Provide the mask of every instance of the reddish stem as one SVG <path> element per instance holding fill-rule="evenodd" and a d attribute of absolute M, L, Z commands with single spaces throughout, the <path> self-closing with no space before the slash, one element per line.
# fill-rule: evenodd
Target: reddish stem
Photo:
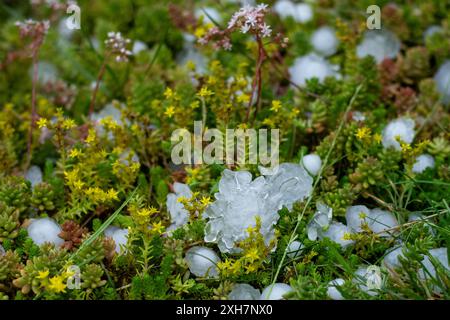
<path fill-rule="evenodd" d="M 262 65 L 266 57 L 264 47 L 261 39 L 257 34 L 256 39 L 258 46 L 258 56 L 256 65 L 256 69 L 252 84 L 252 89 L 250 99 L 248 104 L 246 118 L 246 122 L 248 121 L 251 111 L 252 104 L 255 91 L 257 88 L 256 108 L 254 116 L 255 119 L 259 108 L 261 94 L 262 82 Z"/>
<path fill-rule="evenodd" d="M 35 127 L 37 115 L 36 108 L 36 89 L 38 78 L 38 49 L 33 54 L 33 60 L 32 58 L 33 68 L 32 90 L 31 105 L 31 116 L 29 132 L 28 134 L 27 149 L 28 158 L 26 168 L 31 163 L 32 155 L 33 132 Z"/>
<path fill-rule="evenodd" d="M 97 93 L 98 92 L 100 83 L 104 75 L 106 68 L 106 63 L 108 55 L 106 55 L 103 62 L 98 75 L 97 78 L 96 83 L 91 99 L 89 109 L 89 119 L 94 111 Z"/>

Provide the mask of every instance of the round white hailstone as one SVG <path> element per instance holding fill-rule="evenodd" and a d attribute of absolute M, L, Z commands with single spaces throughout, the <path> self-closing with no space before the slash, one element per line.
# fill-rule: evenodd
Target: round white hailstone
<path fill-rule="evenodd" d="M 111 237 L 111 239 L 113 235 L 117 230 L 121 230 L 120 229 L 119 227 L 110 225 L 111 226 L 108 226 L 104 231 L 104 235 L 107 237 Z"/>
<path fill-rule="evenodd" d="M 344 240 L 345 236 L 351 233 L 350 229 L 345 225 L 343 223 L 337 222 L 332 222 L 328 229 L 326 230 L 320 238 L 328 238 L 342 247 L 345 248 L 350 245 L 354 243 L 354 241 L 352 240 Z"/>
<path fill-rule="evenodd" d="M 428 255 L 425 255 L 422 263 L 424 267 L 419 270 L 419 278 L 423 279 L 436 278 L 436 269 Z M 441 248 L 433 249 L 429 250 L 429 254 L 442 265 L 445 269 L 450 270 L 448 259 L 447 248 L 443 247 L 445 248 Z"/>
<path fill-rule="evenodd" d="M 313 16 L 313 11 L 312 7 L 309 4 L 305 3 L 300 3 L 295 6 L 295 12 L 294 17 L 296 21 L 302 23 L 306 23 L 312 20 Z"/>
<path fill-rule="evenodd" d="M 346 221 L 348 226 L 352 231 L 357 232 L 361 232 L 362 230 L 361 226 L 365 223 L 368 223 L 368 218 L 370 215 L 370 211 L 366 206 L 362 205 L 359 205 L 355 206 L 351 206 L 347 208 L 346 213 Z"/>
<path fill-rule="evenodd" d="M 209 7 L 205 7 L 203 8 L 198 8 L 195 12 L 195 16 L 198 20 L 201 17 L 203 17 L 203 22 L 206 24 L 211 24 L 215 25 L 215 23 L 221 24 L 220 23 L 222 22 L 222 18 L 219 12 L 215 8 Z"/>
<path fill-rule="evenodd" d="M 300 241 L 294 241 L 290 243 L 287 248 L 287 256 L 292 259 L 299 257 L 304 246 Z"/>
<path fill-rule="evenodd" d="M 282 283 L 276 283 L 272 285 L 270 285 L 264 289 L 260 297 L 260 300 L 280 300 L 284 299 L 283 296 L 288 293 L 293 291 L 292 287 L 286 284 Z"/>
<path fill-rule="evenodd" d="M 143 42 L 138 40 L 136 40 L 133 45 L 132 50 L 133 55 L 136 55 L 143 51 L 147 50 L 148 49 L 147 45 Z"/>
<path fill-rule="evenodd" d="M 115 251 L 116 253 L 120 253 L 124 251 L 123 246 L 127 245 L 129 231 L 127 230 L 129 229 L 120 229 L 119 227 L 119 229 L 113 232 L 111 236 L 115 243 Z"/>
<path fill-rule="evenodd" d="M 398 226 L 398 223 L 396 219 L 390 212 L 375 208 L 371 210 L 368 219 L 368 226 L 374 233 L 378 233 L 382 237 L 391 238 L 395 230 L 388 231 L 384 232 L 384 231 Z"/>
<path fill-rule="evenodd" d="M 385 256 L 383 260 L 384 265 L 388 268 L 390 269 L 394 269 L 400 267 L 401 263 L 400 265 L 399 257 L 401 256 L 404 257 L 402 250 L 404 248 L 402 247 L 401 246 L 389 251 Z"/>
<path fill-rule="evenodd" d="M 30 181 L 32 187 L 36 186 L 38 184 L 42 183 L 43 179 L 43 174 L 41 169 L 40 168 L 40 167 L 33 165 L 27 171 L 25 175 L 25 179 L 29 181 Z"/>
<path fill-rule="evenodd" d="M 337 287 L 337 286 L 341 286 L 345 283 L 344 279 L 340 278 L 338 278 L 329 282 L 327 291 L 327 295 L 333 300 L 345 300 L 345 299 L 340 292 Z"/>
<path fill-rule="evenodd" d="M 197 246 L 189 249 L 186 253 L 185 259 L 188 265 L 190 272 L 199 277 L 217 278 L 218 276 L 217 263 L 220 262 L 220 259 L 216 253 L 211 249 L 204 247 Z"/>
<path fill-rule="evenodd" d="M 339 72 L 338 74 L 339 67 L 331 64 L 326 60 L 322 57 L 314 53 L 312 53 L 295 59 L 293 66 L 289 67 L 289 72 L 291 76 L 291 81 L 297 85 L 302 87 L 306 85 L 306 81 L 313 78 L 317 78 L 319 82 L 323 82 L 327 77 L 334 77 L 339 79 L 340 77 Z"/>
<path fill-rule="evenodd" d="M 416 162 L 414 164 L 412 168 L 412 171 L 415 173 L 421 173 L 426 170 L 425 169 L 429 168 L 433 168 L 435 166 L 435 162 L 434 158 L 430 155 L 426 154 L 422 154 L 416 158 Z"/>
<path fill-rule="evenodd" d="M 60 21 L 58 24 L 58 32 L 61 37 L 66 40 L 70 40 L 75 30 L 75 29 L 68 28 L 66 22 L 71 18 L 69 17 L 61 20 Z"/>
<path fill-rule="evenodd" d="M 414 131 L 415 124 L 414 120 L 407 118 L 399 118 L 392 121 L 383 129 L 382 136 L 382 143 L 384 148 L 392 147 L 400 152 L 401 146 L 397 139 L 398 137 L 402 142 L 410 144 L 414 140 L 415 134 L 415 129 Z"/>
<path fill-rule="evenodd" d="M 435 25 L 433 25 L 429 27 L 425 30 L 423 37 L 424 35 L 424 40 L 425 40 L 433 35 L 437 33 L 441 33 L 443 32 L 443 28 L 441 26 Z"/>
<path fill-rule="evenodd" d="M 35 244 L 40 245 L 46 243 L 51 243 L 55 245 L 55 246 L 59 246 L 63 244 L 64 240 L 57 235 L 62 231 L 60 226 L 52 219 L 48 218 L 40 218 L 38 219 L 34 219 L 28 227 L 27 229 L 29 237 L 32 239 Z"/>
<path fill-rule="evenodd" d="M 322 165 L 322 162 L 320 157 L 316 154 L 307 154 L 309 155 L 305 155 L 302 159 L 302 164 L 303 166 L 308 172 L 314 176 L 317 175 Z"/>
<path fill-rule="evenodd" d="M 353 113 L 352 111 L 352 119 L 355 121 L 360 122 L 365 121 L 366 117 L 365 116 L 362 112 L 358 111 L 354 111 Z"/>
<path fill-rule="evenodd" d="M 178 199 L 183 197 L 188 199 L 192 197 L 192 193 L 189 187 L 185 184 L 176 182 L 172 185 L 175 193 L 168 193 L 166 200 L 166 205 L 168 210 L 171 217 L 172 225 L 167 229 L 170 231 L 178 228 L 188 223 L 189 218 L 189 214 L 182 203 L 178 202 Z"/>
<path fill-rule="evenodd" d="M 381 289 L 381 276 L 374 273 L 370 271 L 370 267 L 366 266 L 360 266 L 355 272 L 354 278 L 353 278 L 352 282 L 358 285 L 359 289 L 364 292 L 370 295 L 370 296 L 374 296 L 378 295 L 378 292 L 374 289 L 369 288 L 368 285 L 369 282 L 374 283 L 376 283 L 375 286 L 379 286 Z"/>
<path fill-rule="evenodd" d="M 443 64 L 441 65 L 434 77 L 436 84 L 438 92 L 442 95 L 442 100 L 444 104 L 446 104 L 450 103 L 450 60 L 448 60 Z"/>
<path fill-rule="evenodd" d="M 389 58 L 393 59 L 397 56 L 400 50 L 401 43 L 397 36 L 393 33 L 387 30 L 370 30 L 365 33 L 362 41 L 357 47 L 357 55 L 360 59 L 369 55 L 374 57 L 377 63 L 381 63 L 384 59 Z"/>
<path fill-rule="evenodd" d="M 320 202 L 316 203 L 317 210 L 307 226 L 307 234 L 309 240 L 314 241 L 323 236 L 324 231 L 328 229 L 330 225 L 332 218 L 332 208 Z"/>
<path fill-rule="evenodd" d="M 336 53 L 339 42 L 336 36 L 336 33 L 334 29 L 328 26 L 323 26 L 314 32 L 311 37 L 311 42 L 313 47 L 315 51 L 324 56 L 330 56 Z"/>
<path fill-rule="evenodd" d="M 296 8 L 294 3 L 288 0 L 280 0 L 282 1 L 277 1 L 273 7 L 273 10 L 283 19 L 290 16 L 294 16 L 294 11 L 295 13 Z"/>
<path fill-rule="evenodd" d="M 228 297 L 231 300 L 258 300 L 260 296 L 261 295 L 260 290 L 256 289 L 250 285 L 248 284 L 235 284 L 232 291 L 230 293 Z"/>

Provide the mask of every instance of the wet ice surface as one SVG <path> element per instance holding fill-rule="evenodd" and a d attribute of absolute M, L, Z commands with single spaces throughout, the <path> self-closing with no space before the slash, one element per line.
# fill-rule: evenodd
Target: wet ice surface
<path fill-rule="evenodd" d="M 361 232 L 362 230 L 361 226 L 369 220 L 366 218 L 370 216 L 370 211 L 366 206 L 362 205 L 357 205 L 355 206 L 351 206 L 347 208 L 346 213 L 346 221 L 348 226 L 352 231 L 357 232 Z"/>
<path fill-rule="evenodd" d="M 325 237 L 330 239 L 344 248 L 354 243 L 354 241 L 352 240 L 344 240 L 344 238 L 346 234 L 350 234 L 350 230 L 347 226 L 342 223 L 338 222 L 332 222 L 328 229 L 323 233 L 322 237 L 325 238 Z"/>
<path fill-rule="evenodd" d="M 270 285 L 264 289 L 260 297 L 260 300 L 282 300 L 284 295 L 288 293 L 293 291 L 292 287 L 286 284 L 282 283 L 276 283 L 272 285 Z"/>
<path fill-rule="evenodd" d="M 449 104 L 450 102 L 450 60 L 446 60 L 440 67 L 434 77 L 434 79 L 436 83 L 437 89 L 442 96 L 442 100 L 444 104 Z"/>
<path fill-rule="evenodd" d="M 43 179 L 43 175 L 42 171 L 39 166 L 33 165 L 27 171 L 25 175 L 25 179 L 29 181 L 30 181 L 32 187 L 36 186 L 38 184 L 42 183 Z"/>
<path fill-rule="evenodd" d="M 371 210 L 368 223 L 369 228 L 375 233 L 379 234 L 379 236 L 388 238 L 392 238 L 392 236 L 395 232 L 395 230 L 389 230 L 399 225 L 395 217 L 390 212 L 375 208 Z"/>
<path fill-rule="evenodd" d="M 173 187 L 175 193 L 169 193 L 167 196 L 166 205 L 171 217 L 172 224 L 169 226 L 168 231 L 173 230 L 178 228 L 186 224 L 189 219 L 189 215 L 188 211 L 184 208 L 183 204 L 177 201 L 182 197 L 186 198 L 188 199 L 192 197 L 192 193 L 189 187 L 185 184 L 174 182 Z"/>
<path fill-rule="evenodd" d="M 290 243 L 287 248 L 287 256 L 292 259 L 297 258 L 301 255 L 301 252 L 304 247 L 304 245 L 299 241 L 294 241 Z"/>
<path fill-rule="evenodd" d="M 57 235 L 62 231 L 60 226 L 52 219 L 48 218 L 40 218 L 38 219 L 34 219 L 28 227 L 27 229 L 29 237 L 32 239 L 35 244 L 40 245 L 47 243 L 51 243 L 55 245 L 55 246 L 59 246 L 63 244 L 64 240 Z"/>
<path fill-rule="evenodd" d="M 345 282 L 342 278 L 338 278 L 329 282 L 327 290 L 327 295 L 333 300 L 345 300 L 345 299 L 340 292 L 337 287 L 340 286 L 342 286 Z"/>
<path fill-rule="evenodd" d="M 412 172 L 417 173 L 421 173 L 427 169 L 428 168 L 434 168 L 435 164 L 435 162 L 434 158 L 430 155 L 426 154 L 422 154 L 417 157 L 415 162 L 412 168 Z"/>
<path fill-rule="evenodd" d="M 400 256 L 404 258 L 403 251 L 402 253 L 403 248 L 402 246 L 392 249 L 391 248 L 385 256 L 383 260 L 384 265 L 390 269 L 394 269 L 400 267 L 401 265 L 399 259 Z"/>
<path fill-rule="evenodd" d="M 331 223 L 332 215 L 332 208 L 329 207 L 321 203 L 317 203 L 317 210 L 316 212 L 308 224 L 307 229 L 307 233 L 309 240 L 313 241 L 319 239 L 317 238 L 322 238 L 323 234 L 329 227 Z"/>
<path fill-rule="evenodd" d="M 256 289 L 250 285 L 248 284 L 235 284 L 232 291 L 230 293 L 228 297 L 231 300 L 257 300 L 260 298 L 261 294 L 260 290 Z"/>
<path fill-rule="evenodd" d="M 306 85 L 306 81 L 316 77 L 321 83 L 328 77 L 340 78 L 339 70 L 339 66 L 331 64 L 324 58 L 314 53 L 312 53 L 295 59 L 293 66 L 289 67 L 289 72 L 291 76 L 291 81 L 297 85 L 303 87 Z"/>
<path fill-rule="evenodd" d="M 275 174 L 267 176 L 260 176 L 252 181 L 252 175 L 247 171 L 234 171 L 225 169 L 219 182 L 219 193 L 214 194 L 216 199 L 205 211 L 204 217 L 209 218 L 205 230 L 205 242 L 216 242 L 222 252 L 239 252 L 235 246 L 236 242 L 244 240 L 248 235 L 247 228 L 256 225 L 256 217 L 259 216 L 261 221 L 261 232 L 267 245 L 274 236 L 274 226 L 279 219 L 278 210 L 284 206 L 291 209 L 294 202 L 302 200 L 311 194 L 312 188 L 312 179 L 303 167 L 297 164 L 286 163 L 281 165 L 275 170 Z"/>
<path fill-rule="evenodd" d="M 316 52 L 324 56 L 330 56 L 336 53 L 339 42 L 336 36 L 336 33 L 334 29 L 328 26 L 323 26 L 318 29 L 312 34 L 311 38 L 311 42 L 313 47 Z"/>
<path fill-rule="evenodd" d="M 422 264 L 425 266 L 419 270 L 419 277 L 422 279 L 436 278 L 436 269 L 431 261 L 431 260 L 428 255 L 425 255 Z M 445 269 L 450 270 L 449 264 L 448 261 L 447 248 L 435 248 L 437 249 L 433 249 L 429 250 L 429 254 L 439 262 Z"/>
<path fill-rule="evenodd" d="M 400 51 L 401 43 L 397 36 L 393 33 L 387 30 L 370 30 L 365 33 L 362 41 L 357 47 L 357 55 L 360 59 L 369 55 L 374 57 L 377 63 L 381 63 L 384 59 L 389 58 L 393 59 L 397 56 Z"/>
<path fill-rule="evenodd" d="M 305 155 L 302 159 L 301 162 L 303 166 L 308 172 L 314 176 L 318 174 L 322 165 L 322 162 L 320 157 L 316 154 L 307 154 L 309 155 Z"/>
<path fill-rule="evenodd" d="M 214 278 L 218 277 L 217 263 L 220 262 L 220 259 L 216 253 L 211 249 L 204 247 L 197 246 L 189 249 L 186 253 L 185 259 L 188 265 L 190 272 L 199 277 L 203 277 Z"/>
<path fill-rule="evenodd" d="M 385 148 L 393 147 L 395 149 L 400 151 L 401 147 L 397 139 L 398 137 L 403 142 L 410 144 L 414 140 L 415 134 L 415 129 L 414 131 L 415 124 L 414 120 L 407 118 L 400 118 L 390 122 L 384 129 L 382 133 L 382 143 Z"/>

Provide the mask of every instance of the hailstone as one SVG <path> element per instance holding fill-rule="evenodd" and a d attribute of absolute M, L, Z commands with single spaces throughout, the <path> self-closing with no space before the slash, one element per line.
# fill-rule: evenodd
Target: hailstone
<path fill-rule="evenodd" d="M 382 237 L 391 238 L 395 230 L 385 231 L 386 230 L 391 229 L 399 225 L 396 219 L 390 212 L 375 208 L 371 210 L 368 221 L 368 226 L 373 232 L 378 234 Z"/>
<path fill-rule="evenodd" d="M 38 184 L 42 183 L 43 179 L 43 175 L 42 171 L 39 166 L 33 165 L 27 171 L 25 175 L 25 179 L 29 181 L 30 181 L 32 187 L 36 186 Z"/>
<path fill-rule="evenodd" d="M 354 232 L 361 232 L 362 230 L 362 226 L 363 224 L 368 222 L 367 216 L 368 218 L 370 215 L 370 211 L 366 206 L 362 205 L 357 205 L 355 206 L 351 206 L 347 208 L 346 213 L 346 221 L 349 228 Z"/>
<path fill-rule="evenodd" d="M 284 299 L 283 296 L 288 293 L 293 291 L 292 287 L 286 284 L 282 283 L 276 283 L 272 285 L 270 285 L 264 289 L 260 297 L 260 300 L 280 300 Z"/>
<path fill-rule="evenodd" d="M 384 265 L 390 269 L 394 269 L 400 267 L 400 263 L 399 258 L 400 256 L 404 258 L 403 251 L 402 253 L 403 247 L 401 246 L 390 250 L 385 256 L 383 260 Z"/>
<path fill-rule="evenodd" d="M 377 63 L 381 63 L 384 59 L 388 58 L 392 59 L 396 57 L 400 51 L 401 42 L 395 34 L 387 30 L 370 30 L 365 33 L 362 41 L 357 47 L 357 56 L 360 58 L 370 55 L 374 57 Z"/>
<path fill-rule="evenodd" d="M 284 163 L 274 169 L 274 174 L 259 177 L 253 180 L 250 171 L 234 171 L 225 169 L 219 182 L 219 192 L 215 194 L 215 201 L 205 210 L 204 217 L 208 219 L 205 229 L 205 241 L 217 243 L 221 252 L 240 252 L 234 245 L 248 237 L 247 227 L 256 226 L 256 217 L 260 217 L 261 225 L 260 231 L 268 245 L 274 236 L 274 226 L 279 218 L 278 211 L 284 206 L 290 209 L 294 202 L 301 200 L 309 196 L 312 190 L 312 179 L 307 173 L 304 168 L 297 164 Z"/>
<path fill-rule="evenodd" d="M 189 249 L 186 253 L 185 259 L 188 265 L 190 272 L 196 276 L 201 277 L 209 277 L 214 278 L 218 277 L 217 263 L 221 261 L 216 253 L 211 249 L 205 247 L 197 246 Z"/>
<path fill-rule="evenodd" d="M 115 244 L 115 251 L 116 253 L 120 253 L 124 251 L 123 248 L 127 243 L 128 239 L 129 232 L 128 229 L 123 229 L 113 226 L 109 226 L 104 232 L 105 236 L 110 237 L 114 240 Z"/>
<path fill-rule="evenodd" d="M 178 202 L 178 199 L 182 198 L 186 198 L 188 199 L 192 197 L 192 192 L 189 187 L 185 184 L 180 183 L 176 181 L 173 185 L 174 193 L 169 193 L 167 196 L 166 205 L 171 217 L 172 224 L 169 226 L 168 230 L 173 230 L 178 228 L 188 223 L 189 218 L 189 214 L 182 203 Z"/>
<path fill-rule="evenodd" d="M 289 72 L 291 76 L 291 81 L 297 85 L 303 87 L 306 85 L 306 81 L 316 77 L 321 83 L 328 77 L 341 78 L 338 72 L 339 66 L 330 64 L 326 59 L 314 53 L 312 53 L 295 59 L 293 66 L 289 67 Z"/>
<path fill-rule="evenodd" d="M 248 284 L 235 284 L 232 291 L 230 293 L 228 297 L 231 300 L 257 300 L 259 299 L 261 294 L 259 289 L 255 289 L 255 288 Z"/>
<path fill-rule="evenodd" d="M 351 233 L 349 228 L 345 225 L 343 223 L 337 222 L 332 222 L 326 231 L 325 231 L 318 237 L 323 238 L 328 238 L 342 247 L 345 248 L 350 245 L 354 243 L 354 241 L 352 240 L 348 240 L 344 239 L 346 235 Z"/>
<path fill-rule="evenodd" d="M 438 70 L 434 77 L 436 84 L 438 92 L 442 95 L 442 99 L 443 103 L 447 105 L 450 101 L 450 60 L 448 60 L 442 64 Z"/>
<path fill-rule="evenodd" d="M 419 270 L 419 276 L 421 279 L 436 278 L 436 269 L 434 265 L 428 255 L 425 255 L 422 263 L 424 267 Z M 436 260 L 446 269 L 450 271 L 450 269 L 448 261 L 448 257 L 447 248 L 444 247 L 442 248 L 433 249 L 429 250 L 429 254 Z"/>
<path fill-rule="evenodd" d="M 327 295 L 333 300 L 345 300 L 345 299 L 340 292 L 337 287 L 339 287 L 341 286 L 345 283 L 344 279 L 340 278 L 338 278 L 329 282 L 327 290 Z"/>
<path fill-rule="evenodd" d="M 300 241 L 293 241 L 288 245 L 287 250 L 287 256 L 292 259 L 299 257 L 304 246 Z"/>
<path fill-rule="evenodd" d="M 62 230 L 60 226 L 52 219 L 48 218 L 41 218 L 37 219 L 34 219 L 28 227 L 27 229 L 29 237 L 32 239 L 35 244 L 40 245 L 47 243 L 51 243 L 55 245 L 55 246 L 59 246 L 63 244 L 64 240 L 58 236 Z"/>
<path fill-rule="evenodd" d="M 332 208 L 327 206 L 322 203 L 317 203 L 317 210 L 316 212 L 307 226 L 307 233 L 309 240 L 313 241 L 318 239 L 322 237 L 324 232 L 329 228 L 331 222 L 332 216 Z"/>
<path fill-rule="evenodd" d="M 334 29 L 328 26 L 323 26 L 314 32 L 311 37 L 311 42 L 313 47 L 316 52 L 324 56 L 330 56 L 336 53 L 339 41 L 336 36 L 336 33 Z"/>
<path fill-rule="evenodd" d="M 309 155 L 305 155 L 302 159 L 301 162 L 303 166 L 308 172 L 314 176 L 318 174 L 322 165 L 322 162 L 320 157 L 316 154 L 307 154 Z"/>
<path fill-rule="evenodd" d="M 397 139 L 399 139 L 403 142 L 409 144 L 413 142 L 415 135 L 415 129 L 414 131 L 415 124 L 414 120 L 407 118 L 399 118 L 392 121 L 386 126 L 382 132 L 382 143 L 385 149 L 386 148 L 392 147 L 400 152 L 401 146 Z"/>
<path fill-rule="evenodd" d="M 433 168 L 435 166 L 435 162 L 434 158 L 430 155 L 426 154 L 422 154 L 417 157 L 415 162 L 412 168 L 412 171 L 415 173 L 421 173 L 426 170 L 425 169 L 429 168 Z"/>

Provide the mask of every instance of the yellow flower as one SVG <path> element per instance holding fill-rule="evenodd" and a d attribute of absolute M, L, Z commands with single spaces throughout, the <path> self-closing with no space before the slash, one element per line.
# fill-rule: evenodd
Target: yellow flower
<path fill-rule="evenodd" d="M 39 271 L 38 274 L 37 278 L 41 279 L 42 280 L 47 278 L 49 274 L 49 271 L 47 270 L 43 271 Z"/>
<path fill-rule="evenodd" d="M 84 184 L 85 183 L 80 180 L 77 180 L 73 182 L 73 187 L 74 185 L 75 189 L 80 190 L 83 188 Z"/>
<path fill-rule="evenodd" d="M 118 200 L 118 192 L 115 190 L 111 188 L 112 189 L 109 189 L 107 193 L 107 197 L 111 200 Z"/>
<path fill-rule="evenodd" d="M 206 87 L 202 87 L 200 91 L 197 94 L 198 96 L 203 98 L 206 97 L 213 95 L 214 93 L 211 91 Z"/>
<path fill-rule="evenodd" d="M 65 119 L 62 124 L 62 127 L 67 130 L 68 130 L 76 126 L 75 121 L 72 119 Z"/>
<path fill-rule="evenodd" d="M 85 140 L 86 143 L 90 143 L 94 142 L 96 137 L 96 133 L 95 129 L 91 128 L 92 129 L 89 129 L 88 135 L 86 139 Z"/>
<path fill-rule="evenodd" d="M 168 89 L 167 87 L 164 93 L 165 98 L 168 99 L 172 97 L 173 97 L 173 93 L 172 89 L 168 87 Z"/>
<path fill-rule="evenodd" d="M 244 257 L 252 261 L 254 261 L 258 259 L 259 257 L 259 253 L 257 249 L 258 248 L 254 248 L 252 249 L 248 252 L 246 253 Z"/>
<path fill-rule="evenodd" d="M 272 119 L 268 118 L 266 118 L 263 120 L 263 124 L 273 128 L 274 126 L 275 128 L 275 123 Z"/>
<path fill-rule="evenodd" d="M 47 126 L 48 124 L 48 120 L 44 118 L 40 118 L 37 123 L 38 127 L 38 128 L 42 128 Z"/>
<path fill-rule="evenodd" d="M 56 293 L 66 292 L 65 291 L 66 285 L 64 282 L 64 278 L 61 276 L 58 276 L 50 278 L 50 283 L 48 287 L 48 289 Z"/>
<path fill-rule="evenodd" d="M 198 108 L 200 105 L 198 100 L 196 100 L 194 101 L 190 104 L 190 106 L 193 110 L 194 109 Z"/>
<path fill-rule="evenodd" d="M 241 94 L 237 97 L 237 101 L 240 103 L 249 103 L 250 99 L 250 95 L 248 94 L 243 94 L 245 93 Z"/>
<path fill-rule="evenodd" d="M 358 128 L 357 133 L 355 135 L 359 140 L 363 140 L 369 138 L 371 133 L 371 129 L 367 127 L 360 127 L 362 128 Z"/>
<path fill-rule="evenodd" d="M 211 199 L 208 195 L 208 197 L 203 196 L 201 200 L 200 201 L 203 206 L 206 206 L 210 204 L 211 203 Z"/>
<path fill-rule="evenodd" d="M 251 234 L 256 232 L 257 230 L 257 228 L 253 226 L 250 225 L 246 230 L 248 234 Z"/>
<path fill-rule="evenodd" d="M 138 211 L 138 215 L 145 217 L 151 216 L 152 215 L 158 212 L 158 210 L 156 208 L 152 207 L 148 208 L 145 208 L 141 209 Z"/>
<path fill-rule="evenodd" d="M 165 228 L 162 224 L 161 221 L 157 223 L 154 222 L 151 224 L 153 228 L 152 230 L 157 233 L 160 234 L 162 234 L 163 233 Z"/>
<path fill-rule="evenodd" d="M 373 138 L 376 143 L 379 144 L 382 142 L 382 135 L 378 133 L 377 133 L 373 135 Z"/>
<path fill-rule="evenodd" d="M 172 118 L 175 113 L 175 108 L 173 106 L 169 106 L 166 110 L 164 114 L 169 118 Z"/>
<path fill-rule="evenodd" d="M 245 267 L 246 271 L 247 274 L 252 273 L 257 271 L 258 267 L 255 265 L 251 264 L 249 265 L 248 265 Z"/>
<path fill-rule="evenodd" d="M 71 158 L 75 158 L 80 156 L 81 154 L 82 156 L 82 152 L 79 149 L 75 148 L 73 148 L 70 152 L 69 157 Z"/>
<path fill-rule="evenodd" d="M 273 100 L 272 102 L 272 106 L 270 110 L 276 112 L 278 112 L 281 107 L 281 101 L 277 100 Z"/>

